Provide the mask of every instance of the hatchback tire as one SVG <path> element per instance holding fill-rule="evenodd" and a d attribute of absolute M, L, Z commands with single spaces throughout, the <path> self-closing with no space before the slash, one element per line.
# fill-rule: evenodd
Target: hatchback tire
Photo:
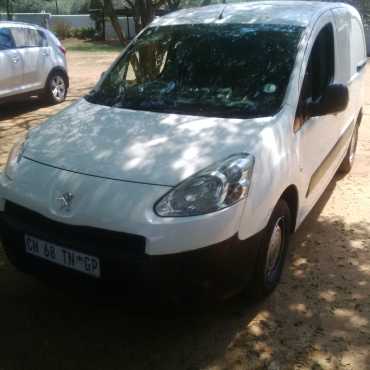
<path fill-rule="evenodd" d="M 341 173 L 346 174 L 350 172 L 352 168 L 354 163 L 358 140 L 358 132 L 359 126 L 360 125 L 356 124 L 352 136 L 349 147 L 345 156 L 340 166 L 338 171 Z"/>
<path fill-rule="evenodd" d="M 280 280 L 287 252 L 291 231 L 291 212 L 285 200 L 279 200 L 273 211 L 269 221 L 257 255 L 257 261 L 253 277 L 248 290 L 252 294 L 254 299 L 262 299 L 273 291 L 278 284 Z"/>
<path fill-rule="evenodd" d="M 52 104 L 57 104 L 62 103 L 65 99 L 67 95 L 68 87 L 68 83 L 66 75 L 60 71 L 56 71 L 51 74 L 48 79 L 46 84 L 44 93 L 44 97 L 47 103 Z"/>

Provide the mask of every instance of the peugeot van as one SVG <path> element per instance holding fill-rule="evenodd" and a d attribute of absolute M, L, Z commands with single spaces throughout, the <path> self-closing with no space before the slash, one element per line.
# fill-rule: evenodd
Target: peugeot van
<path fill-rule="evenodd" d="M 51 31 L 38 26 L 19 22 L 0 21 L 0 104 L 12 100 L 37 95 L 42 98 L 48 103 L 53 104 L 61 103 L 65 100 L 69 86 L 69 82 L 66 59 L 65 55 L 66 51 L 60 42 Z"/>
<path fill-rule="evenodd" d="M 118 58 L 89 94 L 29 132 L 11 151 L 5 170 L 0 176 L 0 227 L 3 246 L 11 262 L 21 270 L 36 274 L 50 273 L 110 281 L 137 281 L 162 287 L 169 283 L 178 286 L 227 291 L 246 288 L 262 296 L 272 291 L 279 281 L 291 234 L 297 229 L 320 197 L 337 171 L 348 172 L 353 165 L 364 100 L 364 74 L 367 60 L 363 27 L 359 13 L 351 6 L 339 3 L 282 1 L 259 1 L 241 4 L 219 5 L 183 10 L 159 18 L 141 32 Z"/>

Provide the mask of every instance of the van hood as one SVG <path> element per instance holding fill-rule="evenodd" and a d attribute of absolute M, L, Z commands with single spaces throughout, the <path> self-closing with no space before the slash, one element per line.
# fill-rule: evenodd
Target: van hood
<path fill-rule="evenodd" d="M 236 119 L 215 118 L 129 110 L 96 105 L 81 99 L 31 131 L 25 146 L 24 157 L 51 166 L 88 175 L 120 180 L 169 186 L 174 186 L 184 179 L 217 161 L 239 152 L 247 152 L 252 153 L 260 132 L 268 123 L 277 118 Z"/>

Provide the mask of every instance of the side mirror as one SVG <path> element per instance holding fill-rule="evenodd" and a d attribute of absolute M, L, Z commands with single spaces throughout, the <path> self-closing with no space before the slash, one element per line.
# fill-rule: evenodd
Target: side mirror
<path fill-rule="evenodd" d="M 333 84 L 328 86 L 324 94 L 321 99 L 317 102 L 312 102 L 308 104 L 307 109 L 309 116 L 319 116 L 338 113 L 345 110 L 347 108 L 349 100 L 349 93 L 348 89 L 345 85 L 339 84 Z"/>

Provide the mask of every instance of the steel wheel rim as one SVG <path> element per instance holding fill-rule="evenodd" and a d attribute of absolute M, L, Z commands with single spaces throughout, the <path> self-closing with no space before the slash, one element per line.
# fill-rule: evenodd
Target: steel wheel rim
<path fill-rule="evenodd" d="M 354 160 L 357 147 L 358 135 L 358 131 L 357 127 L 356 127 L 352 137 L 350 145 L 350 149 L 349 162 L 352 164 Z"/>
<path fill-rule="evenodd" d="M 265 271 L 265 275 L 266 281 L 270 283 L 274 281 L 276 277 L 280 267 L 281 261 L 283 255 L 285 240 L 285 221 L 284 217 L 280 217 L 276 222 L 273 228 L 269 242 L 268 247 L 266 259 Z"/>
<path fill-rule="evenodd" d="M 58 101 L 60 101 L 64 99 L 65 97 L 66 89 L 64 80 L 61 76 L 57 75 L 58 76 L 54 76 L 51 81 L 51 91 L 53 95 L 54 98 Z"/>

